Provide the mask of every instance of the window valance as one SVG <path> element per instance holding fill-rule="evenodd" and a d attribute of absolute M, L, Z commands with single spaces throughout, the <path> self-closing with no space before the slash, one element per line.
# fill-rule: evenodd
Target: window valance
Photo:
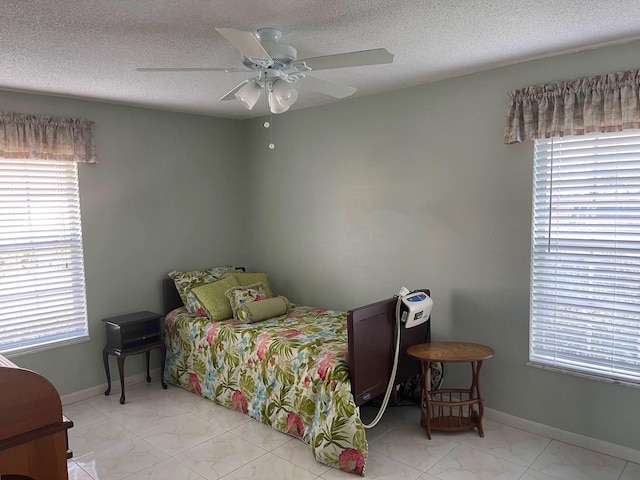
<path fill-rule="evenodd" d="M 96 162 L 93 128 L 94 122 L 77 118 L 32 115 L 9 112 L 0 112 L 0 158 L 7 158 L 51 160 L 92 163 Z"/>
<path fill-rule="evenodd" d="M 509 102 L 504 140 L 507 144 L 529 140 L 569 135 L 581 135 L 594 132 L 612 132 L 640 128 L 639 70 L 634 70 L 578 79 L 573 81 L 562 81 L 544 85 L 532 86 L 510 92 L 508 96 Z"/>

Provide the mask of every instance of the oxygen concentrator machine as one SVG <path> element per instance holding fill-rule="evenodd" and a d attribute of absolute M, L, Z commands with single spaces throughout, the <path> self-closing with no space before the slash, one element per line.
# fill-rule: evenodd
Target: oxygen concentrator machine
<path fill-rule="evenodd" d="M 401 314 L 400 321 L 404 324 L 406 328 L 411 328 L 420 325 L 429 319 L 433 305 L 433 301 L 428 294 L 421 290 L 410 292 L 404 287 L 400 292 L 399 302 L 401 300 Z"/>

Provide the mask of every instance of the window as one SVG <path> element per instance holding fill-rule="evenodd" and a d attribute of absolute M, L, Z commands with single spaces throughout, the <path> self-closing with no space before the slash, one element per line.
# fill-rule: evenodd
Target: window
<path fill-rule="evenodd" d="M 640 130 L 629 130 L 624 132 L 535 140 L 532 227 L 531 300 L 530 311 L 530 359 L 532 363 L 624 383 L 640 384 Z"/>
<path fill-rule="evenodd" d="M 78 341 L 88 336 L 78 184 L 77 163 L 65 161 L 0 159 L 0 352 L 5 354 L 36 350 Z"/>

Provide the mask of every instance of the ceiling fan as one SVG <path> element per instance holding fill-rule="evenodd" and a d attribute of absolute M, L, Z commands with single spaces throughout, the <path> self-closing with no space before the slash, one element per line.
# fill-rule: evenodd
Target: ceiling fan
<path fill-rule="evenodd" d="M 252 109 L 265 90 L 271 113 L 278 114 L 286 111 L 294 104 L 298 97 L 297 87 L 317 91 L 336 98 L 344 98 L 353 94 L 357 89 L 308 75 L 310 71 L 348 67 L 392 63 L 394 56 L 383 48 L 301 59 L 297 59 L 297 50 L 292 46 L 280 42 L 282 32 L 274 28 L 260 28 L 255 33 L 228 28 L 215 29 L 240 51 L 242 64 L 246 68 L 140 68 L 136 70 L 147 72 L 196 71 L 249 72 L 258 74 L 244 81 L 220 98 L 221 101 L 238 99 L 246 109 Z"/>

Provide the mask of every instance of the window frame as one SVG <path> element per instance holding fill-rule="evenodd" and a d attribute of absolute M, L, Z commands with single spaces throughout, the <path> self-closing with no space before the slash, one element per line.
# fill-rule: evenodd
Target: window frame
<path fill-rule="evenodd" d="M 640 130 L 610 133 L 598 133 L 572 137 L 568 136 L 536 140 L 534 150 L 532 205 L 529 334 L 529 365 L 609 382 L 640 387 L 640 301 L 634 302 L 628 291 L 640 286 Z M 585 183 L 587 178 L 594 179 L 591 184 Z M 634 211 L 624 211 L 632 206 Z"/>
<path fill-rule="evenodd" d="M 89 340 L 79 186 L 77 162 L 31 159 L 0 159 L 0 248 L 0 307 L 9 313 L 4 319 L 0 318 L 0 354 L 12 357 L 60 347 Z M 8 267 L 2 276 L 2 264 Z"/>

